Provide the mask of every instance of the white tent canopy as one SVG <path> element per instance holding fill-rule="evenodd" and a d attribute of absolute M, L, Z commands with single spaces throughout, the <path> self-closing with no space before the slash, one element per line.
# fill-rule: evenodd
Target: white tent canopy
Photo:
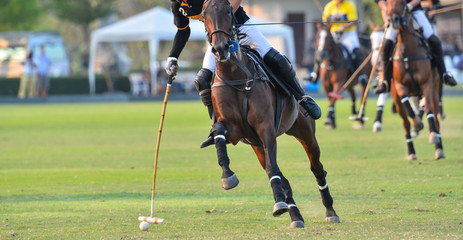
<path fill-rule="evenodd" d="M 122 42 L 145 41 L 149 41 L 149 46 L 150 68 L 152 72 L 152 82 L 156 82 L 156 72 L 157 64 L 155 64 L 157 53 L 160 41 L 170 41 L 174 39 L 177 30 L 173 24 L 173 14 L 168 10 L 160 7 L 156 7 L 147 11 L 96 30 L 92 32 L 91 38 L 90 55 L 90 59 L 88 73 L 90 90 L 90 94 L 95 94 L 95 57 L 98 43 L 103 42 Z M 282 25 L 257 25 L 257 28 L 266 36 L 272 37 L 277 36 L 283 38 L 285 45 L 283 50 L 279 49 L 292 61 L 294 61 L 295 53 L 293 32 L 290 27 Z M 204 25 L 201 21 L 191 20 L 190 25 L 191 31 L 190 40 L 206 40 Z M 252 17 L 251 18 L 252 23 L 261 23 L 265 21 Z"/>

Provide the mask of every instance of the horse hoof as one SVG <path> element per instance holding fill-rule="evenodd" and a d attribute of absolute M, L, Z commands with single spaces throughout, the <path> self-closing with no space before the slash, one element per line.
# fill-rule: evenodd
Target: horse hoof
<path fill-rule="evenodd" d="M 324 125 L 331 125 L 332 123 L 331 119 L 330 118 L 326 118 L 324 121 Z"/>
<path fill-rule="evenodd" d="M 429 144 L 434 144 L 439 143 L 440 139 L 439 141 L 439 137 L 438 134 L 435 132 L 431 132 L 429 136 Z"/>
<path fill-rule="evenodd" d="M 412 161 L 413 160 L 417 160 L 417 158 L 415 154 L 409 154 L 407 160 Z"/>
<path fill-rule="evenodd" d="M 281 201 L 274 204 L 273 212 L 273 216 L 276 217 L 278 217 L 283 214 L 287 212 L 289 208 L 287 204 L 287 203 Z"/>
<path fill-rule="evenodd" d="M 436 149 L 435 154 L 435 160 L 437 160 L 442 159 L 446 157 L 442 149 Z"/>
<path fill-rule="evenodd" d="M 419 134 L 418 132 L 414 131 L 412 131 L 411 134 L 410 134 L 413 139 L 417 138 Z"/>
<path fill-rule="evenodd" d="M 239 183 L 239 181 L 235 174 L 233 174 L 233 175 L 227 178 L 223 178 L 221 179 L 222 183 L 222 187 L 226 190 L 232 189 L 232 188 L 236 187 Z"/>
<path fill-rule="evenodd" d="M 375 121 L 373 125 L 373 127 L 372 131 L 375 133 L 377 132 L 381 132 L 382 128 L 382 126 L 381 122 L 377 121 Z"/>
<path fill-rule="evenodd" d="M 332 223 L 340 223 L 340 218 L 337 216 L 330 216 L 325 218 L 325 222 Z"/>
<path fill-rule="evenodd" d="M 363 123 L 355 122 L 352 124 L 353 129 L 358 130 L 362 130 L 364 129 L 364 125 Z"/>
<path fill-rule="evenodd" d="M 300 220 L 296 220 L 298 221 L 292 221 L 290 225 L 290 228 L 304 228 L 305 226 L 304 222 Z"/>

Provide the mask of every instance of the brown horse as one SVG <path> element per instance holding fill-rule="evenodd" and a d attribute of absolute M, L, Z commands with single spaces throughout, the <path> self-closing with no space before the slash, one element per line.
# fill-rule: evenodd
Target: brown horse
<path fill-rule="evenodd" d="M 287 95 L 281 96 L 280 101 L 277 93 L 255 63 L 242 49 L 236 47 L 237 31 L 234 23 L 231 4 L 226 0 L 207 0 L 204 4 L 202 13 L 209 41 L 216 57 L 216 69 L 212 87 L 212 101 L 217 120 L 212 128 L 219 164 L 222 168 L 222 185 L 224 189 L 231 189 L 238 185 L 238 179 L 234 173 L 229 167 L 230 161 L 228 157 L 226 141 L 235 145 L 240 141 L 250 143 L 260 163 L 267 173 L 273 193 L 275 202 L 272 216 L 276 217 L 288 211 L 292 221 L 290 226 L 299 228 L 304 227 L 304 221 L 295 203 L 289 181 L 282 174 L 277 164 L 276 153 L 277 149 L 276 138 L 284 133 L 294 136 L 302 145 L 310 159 L 311 169 L 318 183 L 323 203 L 326 208 L 326 222 L 341 222 L 332 206 L 333 202 L 325 179 L 326 173 L 320 161 L 320 151 L 315 134 L 315 121 L 311 118 L 306 118 L 299 112 L 297 103 L 294 98 Z M 281 106 L 281 114 L 276 114 L 279 107 Z M 231 48 L 232 44 L 235 49 Z"/>
<path fill-rule="evenodd" d="M 425 111 L 427 115 L 430 133 L 429 139 L 429 143 L 435 144 L 435 159 L 446 158 L 443 151 L 442 140 L 439 131 L 440 127 L 437 114 L 439 113 L 439 101 L 440 79 L 436 69 L 431 63 L 431 58 L 425 47 L 421 44 L 417 34 L 414 29 L 411 16 L 406 9 L 406 0 L 387 0 L 387 13 L 391 21 L 392 26 L 397 30 L 397 43 L 393 57 L 393 77 L 391 87 L 391 94 L 397 107 L 398 112 L 403 120 L 403 124 L 405 129 L 408 148 L 408 160 L 416 160 L 415 152 L 411 135 L 409 116 L 416 132 L 423 128 L 423 124 L 420 117 L 414 113 L 409 101 L 409 96 L 418 96 L 422 95 L 425 99 Z"/>
<path fill-rule="evenodd" d="M 346 82 L 353 72 L 348 65 L 348 63 L 345 59 L 343 50 L 335 40 L 330 31 L 330 24 L 323 24 L 319 23 L 317 26 L 316 42 L 317 46 L 317 53 L 322 55 L 318 57 L 321 59 L 320 71 L 319 75 L 323 86 L 329 100 L 329 107 L 327 116 L 324 122 L 327 125 L 332 129 L 336 129 L 335 114 L 335 103 L 337 98 L 331 96 L 329 93 L 338 92 Z M 357 78 L 356 78 L 345 88 L 350 96 L 352 104 L 352 108 L 351 110 L 353 115 L 357 115 L 356 104 L 356 94 L 354 88 L 359 82 Z M 365 68 L 365 73 L 368 74 L 371 70 L 371 64 L 367 64 Z M 361 101 L 363 102 L 364 93 L 366 85 L 362 85 L 362 97 Z M 360 121 L 363 127 L 363 120 Z"/>

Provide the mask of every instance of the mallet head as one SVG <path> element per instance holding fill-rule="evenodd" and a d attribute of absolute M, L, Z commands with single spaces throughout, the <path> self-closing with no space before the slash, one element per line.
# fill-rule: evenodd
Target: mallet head
<path fill-rule="evenodd" d="M 139 216 L 138 219 L 138 220 L 143 222 L 143 221 L 156 224 L 161 223 L 165 220 L 164 219 L 156 217 Z"/>

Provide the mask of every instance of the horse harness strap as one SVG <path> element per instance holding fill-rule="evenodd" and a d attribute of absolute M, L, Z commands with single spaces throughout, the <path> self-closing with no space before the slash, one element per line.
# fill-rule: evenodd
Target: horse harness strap
<path fill-rule="evenodd" d="M 413 56 L 403 57 L 405 48 L 404 50 L 403 46 L 401 50 L 402 56 L 392 57 L 391 56 L 390 61 L 401 61 L 404 63 L 404 67 L 414 82 L 413 73 L 409 66 L 409 62 L 412 61 L 423 60 L 428 59 L 432 60 L 432 55 L 428 54 L 419 56 Z M 429 53 L 429 48 L 428 44 L 424 40 L 421 34 L 414 29 L 412 27 L 412 33 L 417 37 L 419 41 L 423 43 L 423 42 L 426 44 L 424 44 L 428 51 Z M 404 39 L 403 35 L 403 31 L 400 31 L 401 38 Z M 397 46 L 395 46 L 393 53 L 397 50 Z M 410 17 L 409 19 L 406 21 L 410 21 Z"/>

